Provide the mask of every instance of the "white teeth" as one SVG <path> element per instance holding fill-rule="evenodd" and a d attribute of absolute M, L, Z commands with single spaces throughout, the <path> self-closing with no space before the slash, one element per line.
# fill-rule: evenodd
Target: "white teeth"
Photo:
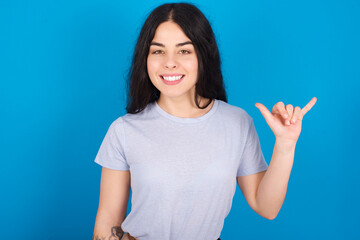
<path fill-rule="evenodd" d="M 184 76 L 182 75 L 178 76 L 168 77 L 162 76 L 163 78 L 164 79 L 168 81 L 175 81 L 180 79 Z"/>

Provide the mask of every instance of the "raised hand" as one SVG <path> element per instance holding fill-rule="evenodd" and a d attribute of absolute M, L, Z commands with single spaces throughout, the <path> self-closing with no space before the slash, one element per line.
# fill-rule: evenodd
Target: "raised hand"
<path fill-rule="evenodd" d="M 317 100 L 314 96 L 307 105 L 302 109 L 296 105 L 295 109 L 291 104 L 285 106 L 283 102 L 279 102 L 275 104 L 273 108 L 271 113 L 264 105 L 260 103 L 256 103 L 255 105 L 260 111 L 269 126 L 273 132 L 277 140 L 281 140 L 293 143 L 296 143 L 299 137 L 301 131 L 302 121 L 305 114 L 313 107 Z"/>

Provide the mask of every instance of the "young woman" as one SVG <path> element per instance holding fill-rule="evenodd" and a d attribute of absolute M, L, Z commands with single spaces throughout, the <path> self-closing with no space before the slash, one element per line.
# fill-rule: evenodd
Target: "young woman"
<path fill-rule="evenodd" d="M 95 160 L 102 168 L 99 208 L 97 213 L 93 239 L 181 240 L 188 239 L 215 240 L 219 238 L 226 217 L 230 211 L 237 182 L 251 208 L 265 218 L 274 219 L 281 207 L 285 194 L 294 156 L 295 144 L 300 133 L 302 116 L 315 104 L 313 100 L 302 110 L 297 106 L 294 111 L 291 105 L 286 106 L 281 102 L 275 105 L 271 114 L 262 104 L 256 104 L 277 137 L 273 157 L 269 166 L 265 161 L 252 118 L 241 108 L 228 104 L 221 73 L 219 52 L 211 26 L 200 10 L 193 5 L 182 3 L 162 4 L 149 15 L 143 26 L 138 39 L 129 76 L 129 86 L 127 114 L 116 119 L 109 127 Z M 130 187 L 132 188 L 131 212 L 126 216 Z M 289 124 L 284 120 L 297 120 Z"/>

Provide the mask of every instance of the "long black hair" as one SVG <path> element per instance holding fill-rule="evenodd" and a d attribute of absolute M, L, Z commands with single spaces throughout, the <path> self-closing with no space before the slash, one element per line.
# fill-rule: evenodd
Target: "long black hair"
<path fill-rule="evenodd" d="M 198 95 L 204 98 L 217 99 L 227 102 L 227 98 L 221 70 L 221 64 L 219 52 L 213 31 L 208 21 L 202 12 L 194 5 L 187 3 L 173 3 L 161 5 L 153 10 L 147 18 L 142 28 L 136 44 L 131 66 L 128 73 L 127 86 L 127 104 L 126 111 L 132 114 L 141 112 L 148 104 L 156 101 L 160 97 L 160 92 L 152 83 L 149 77 L 147 69 L 147 58 L 151 42 L 154 37 L 157 28 L 162 22 L 171 21 L 177 24 L 181 27 L 185 34 L 193 43 L 198 59 L 198 78 L 195 87 L 195 102 L 198 108 L 204 109 L 212 102 L 210 101 L 205 107 L 200 107 L 198 101 Z"/>

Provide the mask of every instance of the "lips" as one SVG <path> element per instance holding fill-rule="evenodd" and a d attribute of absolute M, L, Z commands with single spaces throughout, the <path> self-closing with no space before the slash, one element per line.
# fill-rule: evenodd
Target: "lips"
<path fill-rule="evenodd" d="M 164 79 L 161 75 L 160 75 L 163 82 L 167 85 L 176 85 L 180 83 L 185 77 L 185 75 L 178 75 L 176 76 L 181 76 L 181 78 L 177 79 L 171 79 L 171 80 L 167 77 L 165 77 L 169 79 L 169 80 Z"/>

